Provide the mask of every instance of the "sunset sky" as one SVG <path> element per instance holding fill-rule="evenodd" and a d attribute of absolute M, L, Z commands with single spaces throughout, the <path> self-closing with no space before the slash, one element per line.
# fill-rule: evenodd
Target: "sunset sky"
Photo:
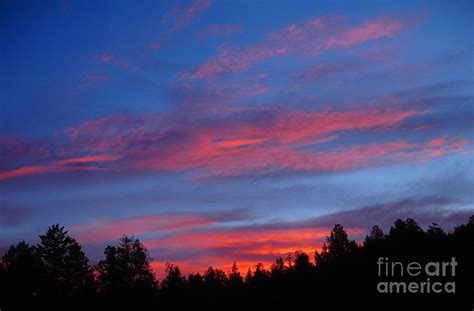
<path fill-rule="evenodd" d="M 92 262 L 97 263 L 106 244 L 116 243 L 122 234 L 137 236 L 148 248 L 158 274 L 166 262 L 176 263 L 186 272 L 200 272 L 210 265 L 227 270 L 234 260 L 244 268 L 261 261 L 268 266 L 276 257 L 297 249 L 313 253 L 336 222 L 344 225 L 351 237 L 361 241 L 372 225 L 378 224 L 387 230 L 396 218 L 412 217 L 425 227 L 434 221 L 446 228 L 462 223 L 473 213 L 474 63 L 473 54 L 474 8 L 473 1 L 194 1 L 1 1 L 0 12 L 0 253 L 21 239 L 35 244 L 50 224 L 61 223 L 81 243 Z"/>

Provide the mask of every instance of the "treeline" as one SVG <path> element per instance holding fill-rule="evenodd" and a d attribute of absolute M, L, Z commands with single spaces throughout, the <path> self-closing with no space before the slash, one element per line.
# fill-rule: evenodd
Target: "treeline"
<path fill-rule="evenodd" d="M 283 258 L 277 258 L 270 268 L 257 263 L 253 270 L 240 271 L 235 261 L 231 270 L 227 275 L 223 270 L 210 267 L 205 272 L 184 276 L 177 265 L 167 264 L 166 277 L 158 283 L 150 266 L 151 259 L 145 246 L 136 238 L 123 236 L 117 245 L 107 246 L 104 251 L 105 258 L 93 267 L 79 245 L 62 226 L 52 225 L 34 246 L 21 242 L 9 248 L 2 258 L 0 266 L 0 307 L 1 311 L 16 310 L 132 310 L 184 309 L 253 310 L 285 310 L 300 307 L 312 310 L 331 308 L 336 309 L 389 309 L 396 308 L 424 310 L 436 310 L 446 308 L 471 310 L 474 305 L 474 215 L 467 223 L 447 232 L 434 223 L 425 231 L 412 219 L 396 220 L 387 235 L 375 225 L 361 246 L 349 238 L 342 225 L 336 224 L 326 240 L 321 251 L 310 254 L 298 251 Z M 414 261 L 422 265 L 431 262 L 447 262 L 455 259 L 457 263 L 455 275 L 426 278 L 423 274 L 415 277 L 407 276 L 380 276 L 380 257 L 385 262 L 397 262 L 406 265 Z M 377 286 L 382 281 L 455 282 L 455 293 L 381 293 Z"/>

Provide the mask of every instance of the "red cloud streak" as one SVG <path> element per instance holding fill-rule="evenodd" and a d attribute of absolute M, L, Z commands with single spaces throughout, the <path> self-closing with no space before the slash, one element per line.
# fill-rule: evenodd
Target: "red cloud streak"
<path fill-rule="evenodd" d="M 73 171 L 81 171 L 100 170 L 101 168 L 91 166 L 85 167 L 66 167 L 54 165 L 38 165 L 34 166 L 26 166 L 15 169 L 0 172 L 0 180 L 8 179 L 18 177 L 37 174 L 48 173 L 68 172 Z"/>
<path fill-rule="evenodd" d="M 86 156 L 82 157 L 72 158 L 61 160 L 60 159 L 59 163 L 64 164 L 79 164 L 95 162 L 106 162 L 115 161 L 119 159 L 120 159 L 120 157 L 116 155 L 97 155 L 93 156 Z"/>
<path fill-rule="evenodd" d="M 334 147 L 322 150 L 317 146 L 322 143 L 336 140 L 347 132 L 378 131 L 382 129 L 392 130 L 406 119 L 425 113 L 412 110 L 384 109 L 377 108 L 334 112 L 319 112 L 296 110 L 234 108 L 217 111 L 203 123 L 194 121 L 199 115 L 184 118 L 180 110 L 169 114 L 158 114 L 147 116 L 116 116 L 89 121 L 76 127 L 68 128 L 69 140 L 61 145 L 62 154 L 71 156 L 66 159 L 60 159 L 37 165 L 29 165 L 0 172 L 0 180 L 26 175 L 81 170 L 111 169 L 131 172 L 157 170 L 176 172 L 192 170 L 194 175 L 199 178 L 239 176 L 249 174 L 269 174 L 280 171 L 315 172 L 341 171 L 401 162 L 418 162 L 447 154 L 464 152 L 467 141 L 450 139 L 446 137 L 433 138 L 427 142 L 414 142 L 400 140 Z M 240 117 L 245 114 L 256 115 L 248 119 Z"/>

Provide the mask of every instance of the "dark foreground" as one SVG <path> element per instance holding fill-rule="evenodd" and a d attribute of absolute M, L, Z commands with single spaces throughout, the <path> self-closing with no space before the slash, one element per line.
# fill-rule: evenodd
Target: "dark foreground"
<path fill-rule="evenodd" d="M 92 268 L 80 245 L 59 225 L 51 226 L 38 245 L 31 246 L 23 242 L 11 247 L 4 255 L 0 267 L 0 307 L 2 311 L 17 310 L 296 310 L 474 310 L 474 215 L 466 223 L 446 232 L 434 224 L 425 232 L 411 219 L 395 221 L 388 235 L 375 225 L 361 246 L 350 240 L 341 225 L 335 225 L 321 252 L 309 255 L 302 252 L 296 252 L 286 258 L 278 258 L 268 270 L 258 263 L 254 270 L 241 273 L 235 263 L 230 273 L 210 267 L 204 274 L 192 274 L 184 277 L 176 265 L 168 265 L 166 278 L 158 283 L 152 272 L 146 248 L 135 238 L 123 237 L 117 246 L 109 246 L 104 250 L 105 258 Z"/>

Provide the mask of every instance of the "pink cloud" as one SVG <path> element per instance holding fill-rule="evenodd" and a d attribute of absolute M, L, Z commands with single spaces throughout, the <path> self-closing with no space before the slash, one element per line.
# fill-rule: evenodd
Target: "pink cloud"
<path fill-rule="evenodd" d="M 156 132 L 163 128 L 164 121 L 164 116 L 157 114 L 145 116 L 119 115 L 101 118 L 85 122 L 77 126 L 65 128 L 64 132 L 69 136 L 69 141 L 63 148 L 70 151 L 73 155 L 78 150 L 87 150 L 93 153 L 119 153 L 128 150 L 128 154 L 133 153 L 130 146 L 134 144 L 139 144 L 148 138 L 148 136 L 154 135 L 156 140 Z"/>
<path fill-rule="evenodd" d="M 444 142 L 435 146 L 431 143 L 415 143 L 401 140 L 391 142 L 366 144 L 347 147 L 339 147 L 325 151 L 313 150 L 298 150 L 299 148 L 337 138 L 332 134 L 344 131 L 361 131 L 392 126 L 417 113 L 413 111 L 400 111 L 366 110 L 360 111 L 333 113 L 304 113 L 294 112 L 274 121 L 262 128 L 257 125 L 241 124 L 237 123 L 235 127 L 230 126 L 226 132 L 210 129 L 201 133 L 186 144 L 169 145 L 167 151 L 153 150 L 154 156 L 143 156 L 133 164 L 136 169 L 151 169 L 173 171 L 181 171 L 193 169 L 196 176 L 203 177 L 236 176 L 253 173 L 266 174 L 282 171 L 320 172 L 348 170 L 404 162 L 422 161 L 426 158 L 461 152 L 463 145 L 456 142 Z M 177 153 L 180 157 L 172 157 Z"/>
<path fill-rule="evenodd" d="M 420 125 L 422 126 L 418 126 L 413 130 L 416 131 L 423 131 L 433 128 L 433 125 Z"/>
<path fill-rule="evenodd" d="M 18 159 L 27 160 L 36 160 L 45 157 L 48 153 L 47 146 L 42 142 L 32 142 L 28 141 L 20 135 L 4 134 L 0 134 L 0 168 L 1 170 L 4 166 L 8 168 L 8 164 Z"/>
<path fill-rule="evenodd" d="M 209 26 L 199 33 L 197 34 L 198 38 L 210 38 L 222 36 L 228 36 L 236 33 L 241 32 L 241 27 L 240 27 L 236 25 L 222 25 L 214 24 Z"/>
<path fill-rule="evenodd" d="M 316 144 L 338 137 L 330 134 L 341 131 L 354 130 L 366 130 L 395 124 L 418 113 L 411 111 L 385 111 L 376 110 L 335 113 L 302 113 L 294 112 L 274 121 L 263 129 L 257 125 L 253 126 L 238 124 L 228 129 L 228 134 L 211 128 L 208 132 L 203 132 L 188 143 L 171 146 L 164 152 L 157 150 L 153 152 L 156 156 L 144 156 L 133 165 L 140 169 L 152 169 L 178 171 L 190 169 L 197 169 L 198 174 L 212 176 L 236 176 L 257 171 L 269 173 L 280 170 L 313 171 L 336 171 L 363 167 L 375 163 L 377 159 L 389 156 L 395 157 L 397 153 L 410 151 L 414 155 L 421 146 L 411 143 L 400 141 L 381 144 L 372 144 L 336 149 L 322 152 L 318 151 L 297 151 L 298 148 L 310 144 Z M 171 157 L 177 153 L 181 157 Z"/>
<path fill-rule="evenodd" d="M 438 147 L 444 145 L 446 143 L 445 138 L 441 137 L 436 137 L 438 138 L 433 139 L 427 143 L 427 146 L 430 147 Z"/>
<path fill-rule="evenodd" d="M 67 167 L 55 165 L 36 165 L 32 166 L 26 166 L 15 169 L 8 170 L 0 172 L 0 180 L 13 178 L 30 175 L 49 173 L 55 173 L 73 171 L 82 171 L 99 170 L 102 168 L 88 166 L 86 167 Z"/>
<path fill-rule="evenodd" d="M 93 156 L 86 156 L 50 161 L 46 164 L 40 165 L 23 166 L 18 168 L 5 170 L 0 172 L 0 180 L 13 178 L 30 175 L 50 173 L 56 173 L 78 171 L 86 171 L 103 170 L 106 168 L 90 165 L 88 164 L 94 163 L 96 164 L 110 162 L 120 159 L 120 156 L 112 155 L 97 155 Z"/>
<path fill-rule="evenodd" d="M 225 73 L 239 72 L 248 69 L 257 63 L 267 59 L 292 53 L 297 53 L 305 55 L 318 55 L 331 48 L 345 48 L 373 40 L 392 37 L 404 27 L 402 21 L 396 19 L 382 18 L 365 22 L 357 26 L 351 26 L 347 24 L 347 19 L 340 17 L 326 17 L 297 23 L 272 33 L 262 42 L 248 45 L 239 49 L 233 49 L 226 47 L 222 47 L 215 58 L 203 64 L 195 71 L 185 76 L 192 79 L 201 79 L 210 76 Z"/>
<path fill-rule="evenodd" d="M 105 64 L 111 62 L 113 59 L 114 58 L 112 54 L 108 53 L 106 53 L 102 54 L 99 58 L 99 62 Z"/>
<path fill-rule="evenodd" d="M 445 137 L 440 137 L 432 140 L 427 143 L 426 144 L 421 157 L 421 160 L 425 161 L 432 157 L 436 157 L 441 156 L 448 154 L 459 153 L 464 153 L 468 151 L 464 148 L 468 145 L 468 141 L 464 140 L 446 141 Z"/>
<path fill-rule="evenodd" d="M 325 42 L 326 48 L 337 47 L 343 48 L 365 42 L 370 40 L 374 40 L 386 37 L 392 37 L 403 28 L 403 23 L 399 20 L 393 20 L 379 19 L 377 20 L 366 22 L 360 26 L 348 29 L 338 36 L 328 38 Z"/>
<path fill-rule="evenodd" d="M 252 144 L 261 143 L 265 141 L 266 140 L 261 138 L 258 138 L 254 139 L 245 139 L 229 140 L 225 140 L 216 142 L 217 147 L 232 148 L 239 147 L 248 145 Z"/>
<path fill-rule="evenodd" d="M 95 162 L 109 162 L 118 160 L 120 157 L 116 155 L 95 155 L 93 156 L 86 156 L 73 158 L 65 159 L 58 161 L 59 163 L 64 164 L 81 164 Z"/>
<path fill-rule="evenodd" d="M 168 158 L 151 159 L 137 164 L 145 168 L 180 171 L 194 168 L 197 177 L 228 177 L 257 172 L 261 174 L 269 174 L 280 171 L 320 172 L 339 171 L 398 162 L 397 155 L 406 155 L 407 150 L 416 155 L 417 145 L 401 141 L 391 142 L 391 143 L 362 145 L 346 148 L 340 148 L 324 152 L 297 151 L 281 147 L 273 147 L 251 146 L 229 150 L 206 149 L 199 147 L 198 151 L 191 152 L 190 156 L 183 155 L 179 160 Z"/>
<path fill-rule="evenodd" d="M 190 23 L 195 17 L 204 12 L 208 9 L 211 3 L 211 0 L 194 0 L 189 6 L 183 7 L 174 7 L 163 15 L 161 22 L 164 24 L 172 23 L 172 30 L 176 31 L 181 29 Z"/>
<path fill-rule="evenodd" d="M 38 165 L 34 166 L 27 166 L 1 172 L 0 173 L 0 180 L 17 177 L 27 175 L 45 173 L 54 171 L 54 168 L 48 166 L 42 165 Z"/>
<path fill-rule="evenodd" d="M 359 62 L 350 63 L 346 62 L 322 62 L 311 66 L 302 72 L 296 74 L 296 78 L 305 81 L 311 81 L 335 76 L 337 77 L 342 74 L 350 72 L 357 71 L 364 69 L 369 66 L 369 62 L 365 61 L 361 61 Z"/>
<path fill-rule="evenodd" d="M 161 48 L 161 44 L 159 42 L 155 41 L 151 41 L 151 43 L 150 41 L 148 47 L 153 50 L 157 50 Z"/>
<path fill-rule="evenodd" d="M 153 170 L 175 172 L 189 171 L 194 178 L 208 178 L 231 177 L 253 174 L 264 175 L 279 172 L 333 172 L 400 163 L 420 162 L 448 154 L 465 152 L 467 141 L 439 137 L 425 142 L 402 140 L 369 143 L 320 149 L 318 145 L 328 141 L 335 141 L 347 133 L 390 131 L 409 118 L 427 113 L 393 108 L 380 109 L 376 108 L 330 112 L 262 107 L 222 107 L 218 108 L 191 105 L 166 113 L 143 116 L 120 115 L 92 120 L 74 127 L 67 128 L 64 132 L 67 136 L 60 140 L 61 156 L 51 161 L 38 159 L 34 163 L 47 162 L 37 166 L 27 166 L 1 172 L 1 179 L 34 174 L 90 169 L 117 170 L 129 172 L 149 171 Z M 100 165 L 89 168 L 89 164 Z"/>

